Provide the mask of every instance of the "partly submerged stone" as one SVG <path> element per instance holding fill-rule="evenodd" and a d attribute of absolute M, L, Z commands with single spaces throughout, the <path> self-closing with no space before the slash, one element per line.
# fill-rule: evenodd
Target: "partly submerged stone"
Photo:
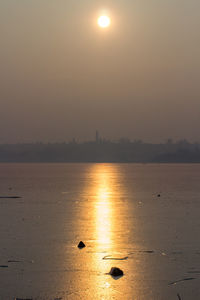
<path fill-rule="evenodd" d="M 112 267 L 109 273 L 110 275 L 115 277 L 122 276 L 124 275 L 122 274 L 124 274 L 122 270 L 116 267 Z"/>
<path fill-rule="evenodd" d="M 83 248 L 87 246 L 81 241 L 80 241 L 77 247 L 80 249 L 82 249 Z"/>

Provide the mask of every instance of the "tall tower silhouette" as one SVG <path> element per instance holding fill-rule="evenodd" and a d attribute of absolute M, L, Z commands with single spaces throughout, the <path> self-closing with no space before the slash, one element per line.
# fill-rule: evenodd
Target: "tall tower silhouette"
<path fill-rule="evenodd" d="M 95 140 L 98 145 L 100 138 L 99 137 L 99 133 L 97 129 L 96 131 Z"/>

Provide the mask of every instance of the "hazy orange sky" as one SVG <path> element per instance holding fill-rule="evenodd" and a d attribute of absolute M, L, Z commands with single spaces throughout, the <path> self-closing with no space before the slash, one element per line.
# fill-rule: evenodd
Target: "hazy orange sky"
<path fill-rule="evenodd" d="M 143 139 L 147 141 L 162 141 L 170 137 L 177 139 L 186 138 L 192 141 L 200 141 L 200 33 L 200 0 L 194 0 L 115 0 L 111 1 L 39 0 L 0 0 L 0 78 L 0 142 L 61 141 L 68 140 L 74 137 L 82 140 L 93 138 L 96 128 L 105 137 L 114 139 L 124 136 Z M 108 11 L 111 18 L 111 27 L 105 30 L 98 28 L 96 20 L 103 9 Z"/>

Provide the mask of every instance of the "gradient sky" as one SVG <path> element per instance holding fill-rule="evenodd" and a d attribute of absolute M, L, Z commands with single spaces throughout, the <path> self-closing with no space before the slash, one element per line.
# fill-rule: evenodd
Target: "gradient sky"
<path fill-rule="evenodd" d="M 0 142 L 61 141 L 74 137 L 81 140 L 93 138 L 96 128 L 105 137 L 114 139 L 124 136 L 156 142 L 170 138 L 179 139 L 186 138 L 192 141 L 200 141 L 200 0 L 115 0 L 111 1 L 81 0 L 0 0 L 0 134 Z M 101 30 L 96 24 L 96 20 L 103 9 L 108 11 L 113 22 L 109 30 Z"/>

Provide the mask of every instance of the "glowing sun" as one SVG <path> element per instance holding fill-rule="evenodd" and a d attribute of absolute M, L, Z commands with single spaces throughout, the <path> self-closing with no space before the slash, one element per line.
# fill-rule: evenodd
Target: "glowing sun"
<path fill-rule="evenodd" d="M 98 20 L 98 25 L 102 28 L 104 28 L 109 27 L 111 22 L 109 17 L 104 15 L 103 15 L 99 17 Z"/>

